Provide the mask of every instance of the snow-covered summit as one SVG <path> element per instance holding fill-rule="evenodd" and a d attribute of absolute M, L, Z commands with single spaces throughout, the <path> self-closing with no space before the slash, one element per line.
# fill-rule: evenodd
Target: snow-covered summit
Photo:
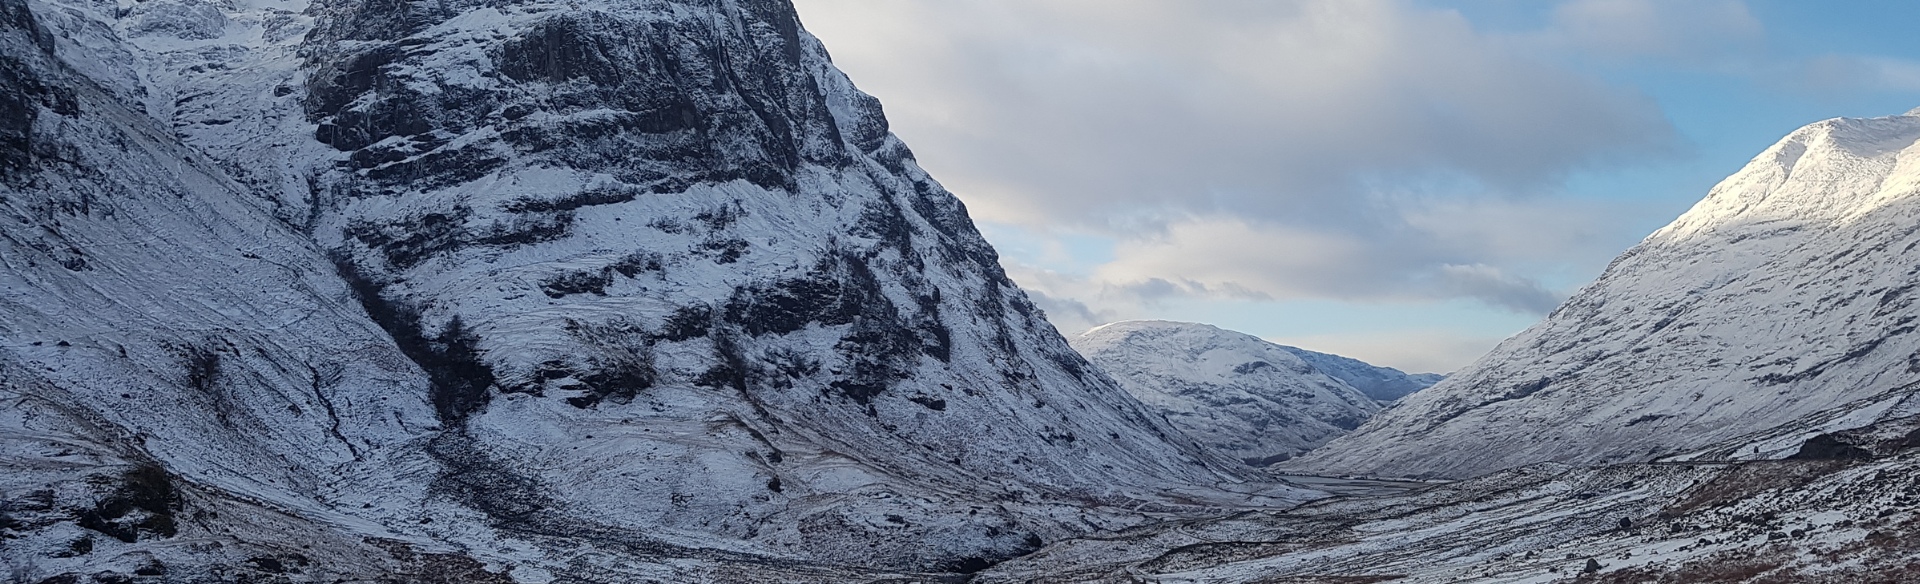
<path fill-rule="evenodd" d="M 1412 395 L 1355 432 L 1292 464 L 1311 471 L 1461 477 L 1537 461 L 1601 463 L 1674 458 L 1746 458 L 1786 456 L 1817 433 L 1867 424 L 1883 416 L 1905 412 L 1920 365 L 1920 308 L 1914 301 L 1920 275 L 1920 131 L 1920 116 L 1825 120 L 1795 131 L 1718 185 L 1691 210 L 1616 259 L 1601 276 L 1545 319 L 1429 390 Z"/>
<path fill-rule="evenodd" d="M 1090 329 L 1072 341 L 1073 346 L 1143 402 L 1165 414 L 1174 425 L 1210 447 L 1259 467 L 1298 455 L 1358 426 L 1383 406 L 1347 381 L 1352 378 L 1375 388 L 1420 387 L 1418 378 L 1390 376 L 1391 369 L 1375 368 L 1355 360 L 1278 345 L 1253 336 L 1196 323 L 1144 320 L 1117 322 Z"/>

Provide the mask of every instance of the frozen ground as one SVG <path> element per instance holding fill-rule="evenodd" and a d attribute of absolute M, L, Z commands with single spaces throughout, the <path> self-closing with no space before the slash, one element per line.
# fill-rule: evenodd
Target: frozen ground
<path fill-rule="evenodd" d="M 1920 575 L 1920 517 L 1914 504 L 1920 499 L 1919 455 L 1910 451 L 1876 461 L 1805 460 L 1707 464 L 1648 464 L 1579 468 L 1547 463 L 1399 493 L 1351 493 L 1283 511 L 1248 511 L 1212 519 L 1179 521 L 1053 544 L 1034 554 L 993 567 L 976 582 L 1201 582 L 1432 583 L 1455 582 L 1541 583 L 1558 582 L 1680 583 L 1787 582 L 1904 582 Z M 1321 480 L 1310 485 L 1342 491 L 1349 481 Z"/>

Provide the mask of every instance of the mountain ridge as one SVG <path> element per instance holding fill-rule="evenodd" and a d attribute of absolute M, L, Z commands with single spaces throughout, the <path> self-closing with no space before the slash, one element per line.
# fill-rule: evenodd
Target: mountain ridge
<path fill-rule="evenodd" d="M 1198 323 L 1151 320 L 1113 322 L 1087 330 L 1070 343 L 1135 397 L 1167 416 L 1177 428 L 1212 448 L 1258 468 L 1304 453 L 1354 428 L 1383 407 L 1381 403 L 1349 383 L 1349 379 L 1387 390 L 1418 386 L 1420 379 L 1351 359 L 1274 344 L 1253 336 Z"/>
<path fill-rule="evenodd" d="M 1292 464 L 1299 470 L 1404 476 L 1463 477 L 1537 461 L 1597 464 L 1665 459 L 1748 459 L 1788 457 L 1814 435 L 1867 424 L 1903 403 L 1920 346 L 1913 324 L 1920 316 L 1909 295 L 1917 276 L 1908 259 L 1915 248 L 1916 187 L 1920 184 L 1920 117 L 1893 117 L 1818 121 L 1787 136 L 1720 184 L 1688 212 L 1620 256 L 1603 273 L 1540 323 L 1506 341 L 1482 359 L 1402 403 L 1362 429 Z M 1416 444 L 1450 444 L 1449 453 Z"/>

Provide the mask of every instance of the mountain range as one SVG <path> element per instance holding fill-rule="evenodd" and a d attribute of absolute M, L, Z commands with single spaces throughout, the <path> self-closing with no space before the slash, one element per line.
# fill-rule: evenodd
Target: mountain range
<path fill-rule="evenodd" d="M 1382 410 L 1357 429 L 1274 468 L 1284 472 L 1426 479 L 1420 482 L 1359 481 L 1307 476 L 1292 479 L 1351 492 L 1280 510 L 1253 510 L 1149 525 L 1116 534 L 1060 541 L 980 574 L 979 582 L 1056 581 L 1510 583 L 1578 582 L 1631 583 L 1902 582 L 1914 580 L 1920 529 L 1920 409 L 1913 398 L 1915 249 L 1920 247 L 1920 110 L 1898 117 L 1823 120 L 1792 133 L 1718 186 L 1692 210 L 1627 252 L 1541 323 L 1513 337 L 1470 366 Z"/>
<path fill-rule="evenodd" d="M 1920 273 L 1914 254 L 1920 243 L 1920 115 L 1824 120 L 1793 132 L 1716 187 L 1691 210 L 1612 261 L 1603 274 L 1538 324 L 1507 340 L 1484 357 L 1294 464 L 1298 470 L 1396 476 L 1466 478 L 1514 466 L 1547 461 L 1586 465 L 1656 461 L 1777 459 L 1795 454 L 1812 437 L 1915 413 L 1911 397 L 1920 378 L 1920 306 L 1913 295 Z"/>
<path fill-rule="evenodd" d="M 1384 407 L 1373 395 L 1399 396 L 1437 381 L 1437 374 L 1408 375 L 1391 368 L 1377 367 L 1352 359 L 1274 344 L 1253 336 L 1201 324 L 1164 321 L 1122 321 L 1090 329 L 1071 341 L 1072 346 L 1139 400 L 1166 416 L 1176 427 L 1208 447 L 1254 466 L 1265 466 L 1307 452 L 1355 428 Z"/>
<path fill-rule="evenodd" d="M 1920 115 L 1822 121 L 1791 134 L 1620 258 L 1547 318 L 1444 380 L 1279 345 L 1200 324 L 1124 321 L 1066 341 L 1004 271 L 958 199 L 935 181 L 783 0 L 515 0 L 494 3 L 369 0 L 0 0 L 0 470 L 0 566 L 16 582 L 663 582 L 1032 581 L 1645 582 L 1898 581 L 1911 573 L 1920 497 L 1916 247 L 1920 245 Z"/>

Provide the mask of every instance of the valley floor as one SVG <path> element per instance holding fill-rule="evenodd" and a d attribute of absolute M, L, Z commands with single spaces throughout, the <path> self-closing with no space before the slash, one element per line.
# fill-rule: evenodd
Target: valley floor
<path fill-rule="evenodd" d="M 1641 464 L 1583 468 L 1543 463 L 1464 481 L 1413 488 L 1412 484 L 1294 476 L 1288 480 L 1341 494 L 1284 511 L 1244 512 L 1218 518 L 1167 522 L 1110 535 L 1063 541 L 988 570 L 977 582 L 1227 582 L 1434 583 L 1660 582 L 1665 583 L 1762 582 L 1920 582 L 1920 453 L 1912 450 L 1876 461 L 1796 460 L 1719 464 Z"/>
<path fill-rule="evenodd" d="M 1433 486 L 1435 482 L 1422 482 L 1340 477 L 1329 477 L 1313 475 L 1280 475 L 1277 480 L 1305 488 L 1322 491 L 1335 495 L 1364 497 L 1397 495 Z"/>

